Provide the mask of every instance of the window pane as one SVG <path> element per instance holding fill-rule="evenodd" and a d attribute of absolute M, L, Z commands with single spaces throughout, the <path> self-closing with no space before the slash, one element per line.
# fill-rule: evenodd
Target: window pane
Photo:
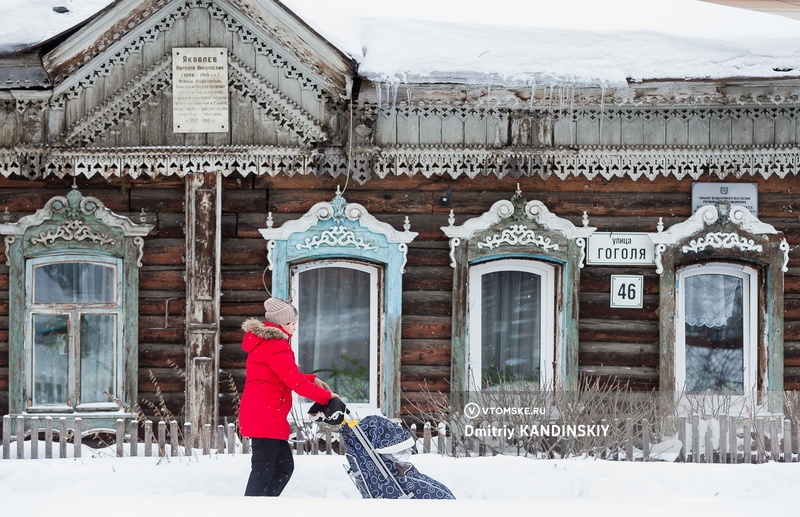
<path fill-rule="evenodd" d="M 535 274 L 519 271 L 499 271 L 484 274 L 481 281 L 482 379 L 483 385 L 493 385 L 502 382 L 522 381 L 539 382 L 540 378 L 541 321 L 541 277 Z"/>
<path fill-rule="evenodd" d="M 115 303 L 115 270 L 114 266 L 85 262 L 61 262 L 38 265 L 34 269 L 34 303 Z"/>
<path fill-rule="evenodd" d="M 36 314 L 33 318 L 33 364 L 34 376 L 33 399 L 34 405 L 51 404 L 66 404 L 68 399 L 67 389 L 69 348 L 68 337 L 68 315 L 52 315 Z"/>
<path fill-rule="evenodd" d="M 116 315 L 110 314 L 89 314 L 81 316 L 81 364 L 80 403 L 84 404 L 100 402 L 109 402 L 109 398 L 105 393 L 120 395 L 114 393 L 114 382 L 115 378 L 114 355 L 116 335 Z"/>
<path fill-rule="evenodd" d="M 736 277 L 719 274 L 702 274 L 687 277 L 685 283 L 686 386 L 686 391 L 691 392 L 714 391 L 731 391 L 742 393 L 744 385 L 743 365 L 744 357 L 744 314 L 743 279 Z"/>
<path fill-rule="evenodd" d="M 347 402 L 356 403 L 369 402 L 370 327 L 371 294 L 369 273 L 354 269 L 338 267 L 324 267 L 299 272 L 299 313 L 298 334 L 299 366 L 304 373 L 315 373 Z"/>

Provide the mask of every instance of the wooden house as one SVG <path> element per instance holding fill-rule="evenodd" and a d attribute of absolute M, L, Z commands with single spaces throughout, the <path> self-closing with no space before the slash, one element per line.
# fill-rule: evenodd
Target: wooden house
<path fill-rule="evenodd" d="M 0 267 L 0 414 L 81 417 L 85 429 L 112 429 L 114 420 L 145 399 L 197 424 L 235 419 L 237 393 L 244 383 L 243 320 L 261 315 L 267 294 L 293 299 L 301 311 L 295 350 L 303 370 L 321 370 L 356 407 L 408 415 L 428 390 L 455 394 L 480 378 L 509 375 L 555 389 L 573 389 L 582 377 L 621 381 L 641 390 L 712 389 L 780 391 L 800 388 L 800 288 L 798 155 L 800 78 L 638 81 L 619 87 L 506 87 L 497 84 L 405 83 L 387 97 L 384 86 L 360 76 L 353 61 L 280 3 L 270 0 L 119 0 L 75 31 L 29 50 L 0 57 L 0 231 L 5 259 Z"/>

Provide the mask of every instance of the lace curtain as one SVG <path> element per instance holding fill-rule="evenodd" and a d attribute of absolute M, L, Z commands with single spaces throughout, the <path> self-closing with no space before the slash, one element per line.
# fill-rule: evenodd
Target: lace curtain
<path fill-rule="evenodd" d="M 742 279 L 735 277 L 718 274 L 703 274 L 687 277 L 685 284 L 685 320 L 688 325 L 698 327 L 718 328 L 726 326 L 728 321 L 735 311 L 741 313 L 743 300 L 741 295 L 742 289 Z"/>
<path fill-rule="evenodd" d="M 500 271 L 484 274 L 481 280 L 482 336 L 482 381 L 486 384 L 495 384 L 505 381 L 525 381 L 538 382 L 540 378 L 541 326 L 541 277 L 532 273 L 517 271 Z"/>
<path fill-rule="evenodd" d="M 299 285 L 298 358 L 300 369 L 305 373 L 316 373 L 331 386 L 332 390 L 340 395 L 345 402 L 358 403 L 369 402 L 370 328 L 370 274 L 364 271 L 340 267 L 324 267 L 299 272 Z"/>

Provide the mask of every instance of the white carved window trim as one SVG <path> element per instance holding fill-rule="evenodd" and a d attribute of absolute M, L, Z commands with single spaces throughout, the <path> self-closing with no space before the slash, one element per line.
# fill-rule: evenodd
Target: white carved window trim
<path fill-rule="evenodd" d="M 743 299 L 745 304 L 744 311 L 743 332 L 744 336 L 743 359 L 744 382 L 743 387 L 744 395 L 753 394 L 757 387 L 758 327 L 758 271 L 751 267 L 737 264 L 717 262 L 711 262 L 689 266 L 679 269 L 676 273 L 676 316 L 675 321 L 676 329 L 675 358 L 675 370 L 676 392 L 682 392 L 685 385 L 686 373 L 685 348 L 686 344 L 685 329 L 685 291 L 684 287 L 686 279 L 693 276 L 704 274 L 718 274 L 740 278 L 743 282 Z"/>
<path fill-rule="evenodd" d="M 382 272 L 380 267 L 372 264 L 355 262 L 347 260 L 317 260 L 296 265 L 290 268 L 290 281 L 292 291 L 295 295 L 292 303 L 299 307 L 301 292 L 299 282 L 300 272 L 331 267 L 347 268 L 364 272 L 370 275 L 370 330 L 369 403 L 348 403 L 348 408 L 362 415 L 371 414 L 380 414 L 379 405 L 379 388 L 380 384 L 379 363 L 382 348 L 380 326 L 383 320 L 383 308 Z M 297 330 L 291 341 L 292 348 L 299 363 L 299 341 L 303 331 L 303 315 L 300 313 Z M 305 416 L 312 403 L 301 403 L 296 393 L 293 392 L 293 405 L 300 410 L 300 414 Z M 305 373 L 311 373 L 304 370 L 301 364 L 300 369 Z"/>
<path fill-rule="evenodd" d="M 526 259 L 501 259 L 472 265 L 469 269 L 468 305 L 469 337 L 469 380 L 471 389 L 479 389 L 482 369 L 482 345 L 481 341 L 482 329 L 482 286 L 481 277 L 486 274 L 501 271 L 518 271 L 538 275 L 541 279 L 541 298 L 542 316 L 541 320 L 540 387 L 545 390 L 552 390 L 554 385 L 554 355 L 556 322 L 555 287 L 556 267 L 544 262 Z"/>

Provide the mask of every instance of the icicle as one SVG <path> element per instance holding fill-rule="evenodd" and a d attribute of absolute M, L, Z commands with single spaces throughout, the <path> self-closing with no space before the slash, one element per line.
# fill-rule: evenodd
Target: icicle
<path fill-rule="evenodd" d="M 392 91 L 392 110 L 393 112 L 396 108 L 397 104 L 397 98 L 399 90 L 399 82 L 396 82 L 391 85 Z"/>
<path fill-rule="evenodd" d="M 378 82 L 375 84 L 376 94 L 376 100 L 379 111 L 381 108 L 382 102 L 382 82 Z"/>

